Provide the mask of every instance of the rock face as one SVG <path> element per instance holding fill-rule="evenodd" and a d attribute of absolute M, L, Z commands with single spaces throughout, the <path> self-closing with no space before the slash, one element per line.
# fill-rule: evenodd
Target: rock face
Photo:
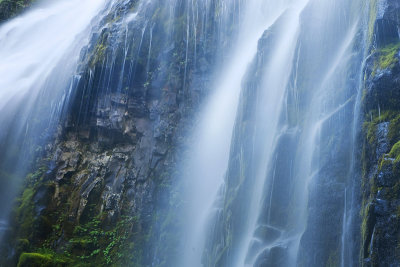
<path fill-rule="evenodd" d="M 400 40 L 399 36 L 400 20 L 400 5 L 398 1 L 377 1 L 377 12 L 373 35 L 373 47 L 369 58 L 366 64 L 366 70 L 364 86 L 363 111 L 364 121 L 362 139 L 363 139 L 362 158 L 363 169 L 362 188 L 363 201 L 362 208 L 362 244 L 360 253 L 362 266 L 398 266 L 400 262 L 399 238 L 400 232 L 400 215 L 399 211 L 400 199 L 399 145 L 400 135 L 400 66 L 399 62 L 400 54 Z"/>
<path fill-rule="evenodd" d="M 22 11 L 29 7 L 34 1 L 35 0 L 4 0 L 0 1 L 0 23 L 18 14 Z"/>
<path fill-rule="evenodd" d="M 338 29 L 334 21 L 329 20 L 321 32 L 318 22 L 325 13 L 321 14 L 321 1 L 310 1 L 301 16 L 299 35 L 294 55 L 294 68 L 287 67 L 290 76 L 287 88 L 278 88 L 284 91 L 282 113 L 278 114 L 276 134 L 272 148 L 267 146 L 269 136 L 275 129 L 270 118 L 276 116 L 259 107 L 273 104 L 262 99 L 263 90 L 276 92 L 276 88 L 265 86 L 262 81 L 267 77 L 272 80 L 265 71 L 269 66 L 265 62 L 272 61 L 277 50 L 284 49 L 277 45 L 284 15 L 268 30 L 263 35 L 258 44 L 257 55 L 249 67 L 248 73 L 242 84 L 242 90 L 231 149 L 230 161 L 226 175 L 223 193 L 223 202 L 219 207 L 206 247 L 203 259 L 204 266 L 238 266 L 238 255 L 246 253 L 245 264 L 258 267 L 271 266 L 339 266 L 342 255 L 346 266 L 356 266 L 358 259 L 358 247 L 359 231 L 357 221 L 354 229 L 346 229 L 354 243 L 346 242 L 345 252 L 341 253 L 344 220 L 351 221 L 350 216 L 344 216 L 346 210 L 350 212 L 352 189 L 359 185 L 354 181 L 360 177 L 353 172 L 352 159 L 354 145 L 352 137 L 354 117 L 354 107 L 357 97 L 360 72 L 359 67 L 348 66 L 328 75 L 326 84 L 321 84 L 332 63 L 336 60 L 330 51 L 336 51 L 341 43 L 334 40 L 341 40 L 346 29 Z M 350 47 L 351 53 L 349 61 L 360 67 L 363 59 L 363 50 L 358 47 L 359 43 L 355 42 L 354 47 Z M 261 175 L 263 180 L 260 206 L 251 201 L 260 184 L 254 185 Z M 256 221 L 255 233 L 246 233 L 250 215 L 259 211 Z M 329 12 L 329 16 L 343 13 L 333 7 Z M 315 100 L 327 102 L 325 106 L 319 110 L 313 106 L 320 106 Z M 318 129 L 319 133 L 318 137 L 309 142 L 313 134 L 313 129 Z M 322 88 L 324 92 L 319 93 L 328 95 L 329 100 L 316 96 Z M 265 150 L 268 150 L 269 162 L 265 162 Z M 246 242 L 250 234 L 249 248 L 242 243 Z M 308 179 L 312 180 L 311 186 L 305 185 Z M 315 38 L 316 32 L 321 34 L 322 38 Z M 336 74 L 341 78 L 328 79 Z M 290 9 L 286 15 L 292 16 Z M 319 143 L 314 148 L 313 142 Z M 311 154 L 309 163 L 306 159 Z M 358 36 L 360 43 L 363 37 Z M 259 110 L 264 111 L 260 116 Z M 293 255 L 298 252 L 297 258 Z M 260 211 L 254 210 L 259 207 Z"/>
<path fill-rule="evenodd" d="M 180 221 L 174 211 L 181 206 L 178 194 L 170 189 L 176 178 L 178 150 L 184 146 L 186 133 L 192 125 L 193 114 L 209 90 L 212 69 L 221 59 L 234 35 L 238 10 L 231 10 L 221 19 L 225 1 L 213 1 L 206 6 L 190 6 L 189 1 L 119 1 L 112 10 L 93 31 L 90 45 L 82 50 L 71 101 L 67 103 L 57 132 L 48 141 L 35 166 L 27 177 L 10 219 L 11 223 L 0 251 L 0 266 L 29 266 L 33 264 L 51 266 L 174 266 L 174 259 L 180 257 L 178 234 Z M 321 138 L 318 153 L 323 160 L 315 174 L 308 201 L 307 227 L 296 231 L 302 231 L 301 246 L 296 264 L 300 266 L 338 266 L 341 256 L 348 265 L 377 266 L 400 266 L 400 4 L 398 0 L 375 0 L 371 9 L 371 53 L 366 63 L 362 108 L 361 160 L 362 170 L 361 200 L 355 192 L 355 210 L 361 205 L 361 222 L 356 218 L 350 235 L 356 244 L 352 248 L 360 247 L 359 260 L 349 248 L 341 255 L 343 220 L 342 213 L 353 208 L 347 207 L 348 186 L 358 187 L 358 174 L 350 171 L 352 147 L 348 137 L 354 111 L 346 105 L 321 128 Z M 257 266 L 288 266 L 289 245 L 277 242 L 286 232 L 291 234 L 299 213 L 296 209 L 296 176 L 293 172 L 303 161 L 295 162 L 303 147 L 298 145 L 307 127 L 306 118 L 309 101 L 319 79 L 308 79 L 300 77 L 317 77 L 321 70 L 307 69 L 304 65 L 321 66 L 329 59 L 332 48 L 328 46 L 315 61 L 302 60 L 299 50 L 306 57 L 315 53 L 314 37 L 301 32 L 303 42 L 295 52 L 300 70 L 298 84 L 304 90 L 295 96 L 288 88 L 286 112 L 278 121 L 281 131 L 277 139 L 270 168 L 275 171 L 264 178 L 272 182 L 266 185 L 260 214 L 246 260 Z M 207 241 L 203 262 L 206 266 L 232 267 L 241 248 L 238 244 L 245 229 L 245 220 L 252 207 L 247 200 L 253 192 L 255 171 L 262 152 L 252 149 L 264 139 L 254 120 L 266 61 L 273 55 L 281 25 L 279 19 L 260 39 L 257 54 L 244 81 L 227 177 L 222 200 Z M 30 1 L 0 1 L 0 21 L 13 16 L 19 7 L 25 8 Z M 353 103 L 355 83 L 346 86 L 338 85 L 336 90 L 348 90 L 344 99 L 331 99 L 333 103 Z M 230 29 L 220 29 L 222 19 L 233 25 Z M 349 80 L 357 80 L 356 73 L 348 72 Z M 318 1 L 312 1 L 308 8 L 318 7 Z M 342 121 L 341 127 L 335 127 L 335 121 Z M 348 182 L 351 176 L 356 182 Z"/>
<path fill-rule="evenodd" d="M 378 0 L 373 3 L 376 4 L 376 9 L 372 12 L 376 12 L 376 19 L 374 25 L 374 32 L 376 45 L 379 47 L 383 47 L 387 45 L 398 41 L 399 37 L 399 24 L 400 20 L 399 16 L 400 4 L 398 1 L 388 0 Z"/>

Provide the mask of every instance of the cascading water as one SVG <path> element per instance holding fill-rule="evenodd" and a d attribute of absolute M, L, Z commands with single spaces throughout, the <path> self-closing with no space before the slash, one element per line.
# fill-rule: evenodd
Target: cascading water
<path fill-rule="evenodd" d="M 217 91 L 211 95 L 207 104 L 200 113 L 199 123 L 192 138 L 196 145 L 191 148 L 188 157 L 189 161 L 184 161 L 185 175 L 190 178 L 186 188 L 188 211 L 186 215 L 191 220 L 184 223 L 189 227 L 185 231 L 184 247 L 186 248 L 180 266 L 201 266 L 202 253 L 204 245 L 207 220 L 218 190 L 223 182 L 223 177 L 227 167 L 232 131 L 236 113 L 241 81 L 246 71 L 247 66 L 256 53 L 256 44 L 262 33 L 283 11 L 282 5 L 278 3 L 276 9 L 269 13 L 261 13 L 263 6 L 269 4 L 256 1 L 250 1 L 243 11 L 237 43 L 233 49 L 231 58 L 226 64 L 215 86 Z M 227 8 L 233 8 L 233 2 L 227 3 Z"/>
<path fill-rule="evenodd" d="M 239 52 L 232 55 L 246 56 L 246 60 L 241 59 L 241 72 L 235 63 L 235 75 L 227 68 L 227 77 L 236 84 L 243 79 L 238 115 L 231 145 L 216 146 L 231 138 L 230 127 L 208 137 L 214 120 L 226 122 L 235 108 L 234 101 L 229 109 L 222 104 L 228 96 L 238 94 L 233 85 L 219 97 L 218 93 L 211 97 L 211 104 L 202 113 L 201 123 L 196 132 L 198 146 L 191 149 L 196 156 L 186 166 L 191 172 L 190 179 L 194 180 L 188 201 L 194 203 L 189 214 L 191 231 L 185 232 L 190 241 L 184 254 L 186 258 L 182 266 L 316 266 L 339 259 L 343 266 L 355 264 L 356 242 L 346 248 L 353 251 L 346 254 L 334 252 L 344 250 L 349 209 L 347 205 L 349 192 L 353 192 L 355 166 L 347 163 L 347 157 L 353 153 L 355 132 L 347 147 L 339 146 L 346 131 L 354 132 L 357 119 L 356 105 L 359 101 L 361 66 L 366 22 L 361 20 L 365 13 L 357 14 L 357 8 L 365 12 L 366 8 L 361 2 L 347 3 L 343 1 L 288 1 L 277 4 L 258 1 L 247 1 L 242 7 L 253 20 L 247 24 L 242 21 L 241 28 L 246 33 L 257 26 L 260 30 L 253 38 L 246 38 L 247 42 L 254 43 L 259 39 L 258 52 L 251 65 L 243 64 L 253 58 L 255 52 L 244 54 L 244 40 L 239 37 Z M 227 153 L 229 146 L 231 151 L 224 185 L 218 196 L 213 198 L 215 206 L 211 208 L 210 196 L 216 195 L 222 181 L 227 160 Z M 330 236 L 324 217 L 333 210 L 332 227 L 344 226 Z M 257 19 L 255 9 L 264 13 L 275 21 L 272 25 Z M 203 244 L 202 238 L 211 230 L 201 259 L 199 249 Z M 328 177 L 326 171 L 333 162 L 338 165 Z M 320 246 L 316 236 L 327 239 L 327 246 Z M 325 210 L 318 209 L 317 201 L 326 201 Z M 334 194 L 320 194 L 335 187 Z M 211 211 L 214 219 L 206 218 Z M 213 157 L 218 152 L 221 156 Z M 328 149 L 335 151 L 328 153 Z"/>
<path fill-rule="evenodd" d="M 78 77 L 71 78 L 77 67 L 80 52 L 84 46 L 88 44 L 91 30 L 95 23 L 96 16 L 109 5 L 104 1 L 61 1 L 50 2 L 39 2 L 34 9 L 6 23 L 0 27 L 0 77 L 0 121 L 2 125 L 0 132 L 1 162 L 0 166 L 1 195 L 0 217 L 5 221 L 9 211 L 11 202 L 26 171 L 33 159 L 34 155 L 40 147 L 54 132 L 64 106 Z"/>
<path fill-rule="evenodd" d="M 8 204 L 18 193 L 23 178 L 44 157 L 47 165 L 26 178 L 30 184 L 21 197 L 30 205 L 21 204 L 20 213 L 28 205 L 32 223 L 47 209 L 44 198 L 69 200 L 65 207 L 57 203 L 68 216 L 52 222 L 53 239 L 44 239 L 43 244 L 54 244 L 54 254 L 64 251 L 63 257 L 70 257 L 87 239 L 91 245 L 80 247 L 84 251 L 79 259 L 122 263 L 134 266 L 223 267 L 359 266 L 359 201 L 360 173 L 358 143 L 364 63 L 371 37 L 370 4 L 360 0 L 112 0 L 59 0 L 38 2 L 31 10 L 0 26 L 0 200 L 0 229 L 0 233 L 8 229 L 6 221 L 11 209 Z M 10 258 L 8 262 L 16 262 L 14 249 L 3 242 L 0 253 Z M 24 235 L 15 231 L 18 238 L 26 240 L 41 234 Z M 45 217 L 46 226 L 53 219 Z"/>

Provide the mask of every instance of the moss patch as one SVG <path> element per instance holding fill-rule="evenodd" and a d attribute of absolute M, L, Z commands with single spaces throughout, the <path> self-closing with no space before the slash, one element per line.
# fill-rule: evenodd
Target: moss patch
<path fill-rule="evenodd" d="M 396 143 L 392 148 L 389 154 L 389 155 L 391 158 L 395 158 L 397 160 L 395 161 L 400 161 L 400 141 Z"/>
<path fill-rule="evenodd" d="M 379 56 L 378 65 L 380 69 L 382 69 L 393 68 L 396 63 L 400 60 L 396 56 L 400 48 L 400 43 L 395 43 L 397 44 L 391 44 L 379 50 Z"/>
<path fill-rule="evenodd" d="M 399 61 L 398 53 L 400 49 L 400 43 L 393 43 L 375 51 L 375 55 L 377 56 L 377 60 L 375 60 L 374 68 L 373 69 L 372 76 L 376 76 L 375 75 L 378 70 L 382 70 L 389 69 L 393 68 Z"/>
<path fill-rule="evenodd" d="M 22 253 L 19 259 L 19 261 L 17 267 L 47 267 L 64 266 L 65 262 L 57 259 L 53 259 L 53 256 L 50 254 L 30 253 Z"/>

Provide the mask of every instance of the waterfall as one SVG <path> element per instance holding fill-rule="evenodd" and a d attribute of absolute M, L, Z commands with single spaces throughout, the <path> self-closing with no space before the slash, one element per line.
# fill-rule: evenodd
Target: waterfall
<path fill-rule="evenodd" d="M 91 28 L 96 24 L 96 16 L 109 5 L 104 1 L 93 0 L 83 1 L 65 1 L 61 0 L 52 2 L 38 2 L 33 9 L 0 26 L 0 86 L 0 121 L 2 125 L 0 132 L 0 147 L 2 151 L 0 167 L 1 193 L 0 217 L 5 221 L 10 208 L 9 204 L 14 197 L 35 155 L 43 144 L 53 135 L 60 118 L 63 108 L 66 104 L 73 88 L 79 79 L 79 75 L 74 75 L 77 68 L 80 52 L 89 43 Z"/>
<path fill-rule="evenodd" d="M 231 140 L 238 102 L 241 81 L 245 74 L 248 65 L 256 53 L 257 42 L 265 29 L 269 28 L 273 23 L 284 11 L 284 6 L 278 3 L 254 1 L 249 1 L 241 18 L 241 24 L 236 43 L 231 53 L 232 57 L 222 68 L 220 76 L 215 83 L 215 89 L 204 108 L 200 112 L 200 117 L 191 140 L 195 140 L 194 145 L 187 156 L 189 160 L 184 162 L 185 175 L 189 180 L 186 190 L 188 206 L 188 212 L 184 215 L 191 219 L 185 223 L 188 227 L 185 231 L 184 243 L 185 253 L 180 266 L 201 266 L 202 253 L 205 240 L 207 221 L 217 197 L 217 193 L 223 184 L 223 178 L 227 167 Z M 263 5 L 276 6 L 270 11 L 263 9 Z"/>
<path fill-rule="evenodd" d="M 360 2 L 348 3 L 344 1 L 289 1 L 285 2 L 245 1 L 242 5 L 243 12 L 239 29 L 237 47 L 231 54 L 232 61 L 221 68 L 220 80 L 216 84 L 216 90 L 200 114 L 199 124 L 194 132 L 195 146 L 191 147 L 188 161 L 184 164 L 189 182 L 187 224 L 183 266 L 317 266 L 340 261 L 343 267 L 356 263 L 357 242 L 347 242 L 346 238 L 354 238 L 351 224 L 356 211 L 353 205 L 357 172 L 354 160 L 354 143 L 356 139 L 362 68 L 364 55 L 366 6 Z M 326 246 L 316 245 L 323 240 L 328 240 Z M 327 225 L 336 229 L 329 235 Z M 318 207 L 318 201 L 325 202 L 325 206 Z M 252 38 L 241 34 L 255 33 Z M 347 131 L 351 133 L 351 138 L 344 137 Z M 253 45 L 252 49 L 246 48 L 246 43 Z M 329 223 L 323 220 L 329 217 L 333 220 Z M 360 15 L 355 12 L 357 8 L 362 11 Z M 258 41 L 258 53 L 254 48 Z M 265 19 L 258 19 L 258 14 Z M 348 156 L 353 158 L 349 163 Z"/>
<path fill-rule="evenodd" d="M 0 25 L 0 241 L 12 239 L 11 245 L 0 243 L 0 255 L 7 255 L 6 263 L 23 261 L 22 253 L 43 254 L 49 261 L 88 262 L 160 267 L 280 267 L 359 266 L 360 239 L 360 189 L 362 176 L 359 144 L 367 54 L 371 52 L 374 16 L 384 16 L 389 4 L 370 0 L 125 0 L 39 0 L 29 9 Z M 397 65 L 397 45 L 383 49 L 385 64 Z M 41 237 L 40 230 L 26 234 L 39 220 L 52 232 L 36 243 L 30 239 Z M 13 228 L 8 221 L 26 222 L 22 212 L 32 213 L 23 230 Z M 9 204 L 21 195 L 16 217 Z M 41 212 L 55 212 L 66 213 L 59 219 Z M 379 102 L 376 109 L 379 117 L 385 117 Z M 25 248 L 17 251 L 14 247 L 24 240 Z M 54 251 L 44 252 L 49 243 Z M 45 205 L 44 197 L 55 203 Z"/>

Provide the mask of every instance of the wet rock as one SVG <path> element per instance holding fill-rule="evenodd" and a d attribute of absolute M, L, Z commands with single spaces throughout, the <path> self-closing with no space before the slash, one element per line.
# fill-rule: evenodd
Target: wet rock
<path fill-rule="evenodd" d="M 376 125 L 376 139 L 369 139 L 374 143 L 364 147 L 363 156 L 364 171 L 366 174 L 363 181 L 367 181 L 362 191 L 364 201 L 370 204 L 363 206 L 362 243 L 362 256 L 364 266 L 399 266 L 398 246 L 400 230 L 398 221 L 400 196 L 399 179 L 399 167 L 394 155 L 387 154 L 398 140 L 397 119 L 394 119 L 399 115 L 400 105 L 400 82 L 399 47 L 400 37 L 399 33 L 400 25 L 400 2 L 396 0 L 378 0 L 377 5 L 377 15 L 374 27 L 375 46 L 372 55 L 367 59 L 366 72 L 364 106 L 365 117 L 375 115 L 375 121 L 380 120 Z"/>
<path fill-rule="evenodd" d="M 377 125 L 377 142 L 376 155 L 377 159 L 381 158 L 383 154 L 387 153 L 389 149 L 389 146 L 387 138 L 389 125 L 389 122 L 382 122 Z"/>
<path fill-rule="evenodd" d="M 387 216 L 389 212 L 389 205 L 388 201 L 380 199 L 377 199 L 374 212 L 375 212 L 376 215 L 381 216 Z"/>
<path fill-rule="evenodd" d="M 260 250 L 261 252 L 263 247 L 263 243 L 261 240 L 253 239 L 250 244 L 245 261 L 246 264 L 252 264 L 253 261 L 260 252 Z"/>
<path fill-rule="evenodd" d="M 78 152 L 67 152 L 63 153 L 58 154 L 58 166 L 59 164 L 58 170 L 56 175 L 56 179 L 58 182 L 63 181 L 65 177 L 67 179 L 71 177 L 73 173 L 75 173 L 77 167 L 80 162 L 81 158 L 81 154 Z"/>
<path fill-rule="evenodd" d="M 287 254 L 288 252 L 286 247 L 280 246 L 275 246 L 270 249 L 266 249 L 264 252 L 263 251 L 257 259 L 254 264 L 255 267 L 266 267 L 270 266 L 283 267 L 288 265 L 288 258 Z"/>
<path fill-rule="evenodd" d="M 381 47 L 396 41 L 399 41 L 400 38 L 399 29 L 400 20 L 398 15 L 400 12 L 400 3 L 396 0 L 378 0 L 377 3 L 377 15 L 374 32 L 375 32 L 377 45 Z"/>
<path fill-rule="evenodd" d="M 381 162 L 380 167 L 378 171 L 376 182 L 377 182 L 377 186 L 382 187 L 393 187 L 398 180 L 394 172 L 395 159 L 389 158 L 385 156 Z"/>
<path fill-rule="evenodd" d="M 132 114 L 133 117 L 138 118 L 143 118 L 148 116 L 149 114 L 149 112 L 146 106 L 144 101 L 139 98 L 129 98 L 128 103 L 128 110 L 130 114 Z"/>
<path fill-rule="evenodd" d="M 254 236 L 264 241 L 266 244 L 271 243 L 277 239 L 281 235 L 280 231 L 276 229 L 265 225 L 260 225 L 256 230 Z"/>
<path fill-rule="evenodd" d="M 364 101 L 364 105 L 367 112 L 380 109 L 383 113 L 384 110 L 398 110 L 400 106 L 400 67 L 398 62 L 394 63 L 394 67 L 387 69 L 382 69 L 378 68 L 379 64 L 378 62 L 379 60 L 380 52 L 378 52 L 368 60 L 367 67 L 368 71 L 371 73 L 366 82 L 366 93 Z M 394 57 L 399 57 L 398 54 Z"/>

